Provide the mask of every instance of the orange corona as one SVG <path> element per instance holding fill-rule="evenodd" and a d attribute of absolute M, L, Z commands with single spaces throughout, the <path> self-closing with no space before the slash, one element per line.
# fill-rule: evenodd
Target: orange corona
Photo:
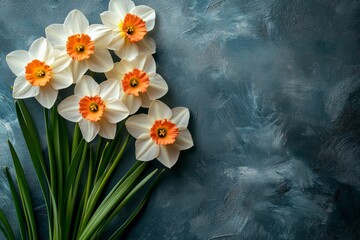
<path fill-rule="evenodd" d="M 131 43 L 135 43 L 142 40 L 146 34 L 147 33 L 146 24 L 141 18 L 135 15 L 128 13 L 127 13 L 124 19 L 124 21 L 119 24 L 119 28 L 122 33 Z"/>
<path fill-rule="evenodd" d="M 79 112 L 81 113 L 82 117 L 92 122 L 96 122 L 100 120 L 106 107 L 100 96 L 88 97 L 90 96 L 85 96 L 80 100 L 79 105 Z"/>
<path fill-rule="evenodd" d="M 136 68 L 131 72 L 129 72 L 125 74 L 123 79 L 122 82 L 122 87 L 124 92 L 129 95 L 132 94 L 135 96 L 139 96 L 139 93 L 145 93 L 150 83 L 149 77 L 148 77 L 147 73 L 144 72 Z"/>
<path fill-rule="evenodd" d="M 90 58 L 90 57 L 94 52 L 95 47 L 94 44 L 89 35 L 85 34 L 74 34 L 76 35 L 69 36 L 68 39 L 66 46 L 66 50 L 69 55 L 74 59 L 80 61 Z"/>
<path fill-rule="evenodd" d="M 28 63 L 26 67 L 25 68 L 25 77 L 28 82 L 33 86 L 44 86 L 51 80 L 52 72 L 52 68 L 44 62 L 37 60 L 33 60 L 32 62 Z"/>
<path fill-rule="evenodd" d="M 150 130 L 150 135 L 152 139 L 157 143 L 155 144 L 164 145 L 173 144 L 175 141 L 178 134 L 178 129 L 175 124 L 170 121 L 166 119 L 162 120 L 159 120 L 155 121 L 155 122 Z"/>

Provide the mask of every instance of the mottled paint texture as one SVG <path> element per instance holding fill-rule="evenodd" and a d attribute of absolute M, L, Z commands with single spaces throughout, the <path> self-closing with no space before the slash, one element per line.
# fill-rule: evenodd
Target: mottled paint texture
<path fill-rule="evenodd" d="M 194 136 L 195 148 L 182 153 L 179 162 L 167 175 L 156 190 L 142 216 L 127 235 L 128 239 L 360 239 L 360 15 L 360 2 L 348 0 L 158 0 L 134 2 L 152 6 L 157 12 L 156 29 L 151 33 L 157 43 L 158 72 L 167 80 L 170 90 L 164 99 L 171 107 L 186 106 L 191 110 L 190 130 Z M 44 35 L 44 28 L 53 23 L 62 23 L 68 12 L 75 8 L 79 9 L 94 23 L 101 22 L 98 14 L 107 9 L 108 0 L 48 0 L 1 0 L 0 5 L 0 68 L 1 72 L 0 91 L 0 165 L 12 166 L 5 139 L 14 141 L 26 170 L 34 195 L 40 219 L 44 217 L 44 209 L 39 188 L 16 121 L 10 87 L 15 77 L 6 66 L 5 54 L 17 49 L 27 49 L 33 40 Z M 10 214 L 12 224 L 17 223 L 5 177 L 0 173 L 0 207 Z M 32 112 L 41 120 L 41 107 L 31 99 Z M 127 154 L 134 152 L 132 147 Z"/>

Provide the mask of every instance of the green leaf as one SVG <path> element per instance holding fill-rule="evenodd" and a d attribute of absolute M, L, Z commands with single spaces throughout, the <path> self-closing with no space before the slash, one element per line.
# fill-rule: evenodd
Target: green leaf
<path fill-rule="evenodd" d="M 32 201 L 31 199 L 30 192 L 24 172 L 22 167 L 15 150 L 12 145 L 10 141 L 8 141 L 8 143 L 13 161 L 16 173 L 16 177 L 18 184 L 19 189 L 20 197 L 22 201 L 23 207 L 25 214 L 25 218 L 28 224 L 28 230 L 29 238 L 32 239 L 38 239 L 35 217 L 32 205 Z"/>
<path fill-rule="evenodd" d="M 123 233 L 136 217 L 140 212 L 148 201 L 154 188 L 160 179 L 165 170 L 164 168 L 158 175 L 146 192 L 144 197 L 140 203 L 138 205 L 132 212 L 132 213 L 128 218 L 114 233 L 109 239 L 110 240 L 115 240 L 120 239 L 120 237 Z M 115 212 L 118 213 L 115 209 Z"/>
<path fill-rule="evenodd" d="M 73 183 L 67 204 L 66 209 L 65 233 L 67 235 L 74 221 L 73 216 L 77 215 L 75 214 L 78 209 L 74 210 L 76 200 L 78 200 L 78 190 L 80 185 L 80 181 L 82 176 L 83 168 L 85 163 L 87 150 L 87 142 L 86 142 L 84 147 L 79 166 L 75 175 L 75 179 Z"/>
<path fill-rule="evenodd" d="M 102 202 L 97 209 L 89 221 L 86 225 L 83 231 L 81 231 L 80 240 L 89 239 L 97 230 L 103 221 L 105 221 L 108 216 L 110 216 L 111 212 L 114 208 L 126 195 L 131 189 L 131 187 L 140 175 L 144 170 L 148 162 L 143 162 L 139 167 L 122 182 L 113 192 L 109 197 L 109 193 L 106 198 Z"/>
<path fill-rule="evenodd" d="M 63 202 L 65 203 L 70 193 L 70 191 L 74 184 L 74 182 L 78 174 L 79 167 L 80 163 L 83 158 L 81 157 L 86 154 L 85 153 L 87 148 L 87 144 L 85 140 L 83 138 L 77 148 L 76 152 L 73 158 L 72 158 L 70 166 L 66 176 L 66 181 L 64 187 L 63 193 L 62 194 Z"/>
<path fill-rule="evenodd" d="M 34 125 L 30 115 L 26 106 L 22 100 L 17 100 L 15 103 L 18 120 L 29 152 L 32 161 L 42 189 L 45 199 L 47 199 L 46 192 L 46 188 L 44 178 L 48 179 L 47 176 L 47 172 L 42 153 L 39 140 L 35 131 Z"/>
<path fill-rule="evenodd" d="M 12 179 L 9 171 L 7 167 L 5 167 L 4 171 L 8 181 L 12 196 L 19 224 L 20 231 L 21 237 L 22 239 L 26 239 L 26 227 L 24 224 L 25 222 L 24 211 L 22 207 L 21 202 L 15 188 L 15 186 Z"/>
<path fill-rule="evenodd" d="M 101 234 L 101 233 L 104 229 L 122 209 L 133 197 L 154 175 L 158 170 L 159 169 L 155 169 L 136 185 L 126 196 L 119 204 L 115 205 L 116 209 L 112 211 L 110 216 L 106 218 L 106 220 L 98 227 L 97 236 Z M 114 198 L 116 198 L 116 196 L 111 196 Z"/>
<path fill-rule="evenodd" d="M 84 209 L 85 213 L 80 225 L 80 230 L 83 230 L 84 227 L 90 218 L 91 214 L 92 214 L 94 209 L 101 194 L 107 183 L 109 178 L 120 160 L 124 152 L 127 145 L 129 139 L 129 135 L 128 134 L 123 145 L 119 152 L 117 157 L 111 166 L 109 170 L 104 173 L 101 177 L 95 184 L 87 202 L 87 204 L 85 208 Z M 106 153 L 108 150 L 108 144 L 106 144 L 105 148 L 102 155 L 100 162 L 101 163 L 105 157 Z"/>
<path fill-rule="evenodd" d="M 9 240 L 10 238 L 10 237 L 6 229 L 3 225 L 0 224 L 0 232 L 2 232 L 5 237 L 5 238 Z"/>
<path fill-rule="evenodd" d="M 100 164 L 99 164 L 96 176 L 96 180 L 94 181 L 97 181 L 104 172 L 106 169 L 111 159 L 113 159 L 113 156 L 116 156 L 117 153 L 116 153 L 115 149 L 119 149 L 120 147 L 119 145 L 117 148 L 117 145 L 121 143 L 119 140 L 121 136 L 120 136 L 122 128 L 124 124 L 124 121 L 123 121 L 117 125 L 117 131 L 114 140 L 110 141 L 109 146 L 106 152 L 103 152 L 103 156 L 104 155 Z M 128 136 L 127 139 L 126 141 L 128 141 Z"/>
<path fill-rule="evenodd" d="M 4 213 L 0 210 L 0 220 L 3 224 L 4 225 L 4 229 L 1 229 L 6 237 L 7 237 L 7 239 L 11 240 L 15 240 L 15 237 L 12 229 Z M 0 226 L 2 226 L 1 223 Z"/>
<path fill-rule="evenodd" d="M 71 157 L 73 158 L 75 154 L 80 141 L 82 137 L 80 129 L 78 123 L 76 123 L 74 129 L 73 139 L 72 146 L 72 155 Z"/>

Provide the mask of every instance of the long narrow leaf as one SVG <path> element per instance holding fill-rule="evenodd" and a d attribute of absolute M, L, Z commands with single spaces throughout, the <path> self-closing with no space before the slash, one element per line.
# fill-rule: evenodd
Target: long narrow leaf
<path fill-rule="evenodd" d="M 80 181 L 82 176 L 83 169 L 87 155 L 87 143 L 86 143 L 82 154 L 80 163 L 76 173 L 74 174 L 75 176 L 75 180 L 72 186 L 71 190 L 72 190 L 70 195 L 69 196 L 68 203 L 66 207 L 65 230 L 66 237 L 73 223 L 73 216 L 77 214 L 73 212 L 78 210 L 74 210 L 75 206 L 75 201 L 80 200 L 78 194 L 78 190 L 80 185 Z"/>
<path fill-rule="evenodd" d="M 46 186 L 44 180 L 45 177 L 47 180 L 46 168 L 41 151 L 39 142 L 36 136 L 34 126 L 32 120 L 24 103 L 19 99 L 16 103 L 16 110 L 19 123 L 29 152 L 32 161 L 42 189 L 44 197 L 47 199 L 46 192 Z"/>
<path fill-rule="evenodd" d="M 83 139 L 78 146 L 75 154 L 71 162 L 68 172 L 66 176 L 66 181 L 62 195 L 62 196 L 64 203 L 66 199 L 67 199 L 70 192 L 72 186 L 73 186 L 77 173 L 80 162 L 85 151 L 86 151 L 87 145 L 86 141 Z"/>
<path fill-rule="evenodd" d="M 120 136 L 122 128 L 124 124 L 124 121 L 122 121 L 122 122 L 118 124 L 116 134 L 114 140 L 110 141 L 109 147 L 107 152 L 105 152 L 103 159 L 103 160 L 99 166 L 98 167 L 98 172 L 96 180 L 97 181 L 99 176 L 100 177 L 103 174 L 107 167 L 110 161 L 113 154 L 116 156 L 116 152 L 115 150 L 117 145 L 121 143 L 120 142 L 116 140 L 120 139 Z"/>
<path fill-rule="evenodd" d="M 81 136 L 80 128 L 79 127 L 78 123 L 76 123 L 74 129 L 73 139 L 72 146 L 72 155 L 71 157 L 73 158 L 76 152 L 78 146 L 80 142 Z"/>
<path fill-rule="evenodd" d="M 158 170 L 157 168 L 150 173 L 143 179 L 133 188 L 132 189 L 120 203 L 115 205 L 116 209 L 112 211 L 110 216 L 105 219 L 105 221 L 100 223 L 97 227 L 98 229 L 97 234 L 101 234 L 101 233 L 103 230 L 113 219 L 122 209 L 133 197 L 151 178 L 155 175 Z M 117 195 L 113 195 L 114 201 L 117 199 Z"/>
<path fill-rule="evenodd" d="M 20 196 L 22 200 L 24 211 L 25 209 L 25 217 L 27 220 L 29 224 L 29 235 L 30 239 L 38 239 L 37 236 L 38 236 L 37 231 L 34 210 L 33 212 L 32 202 L 30 194 L 30 192 L 24 172 L 22 167 L 15 150 L 9 140 L 8 143 L 13 161 L 16 173 L 16 177 L 18 184 Z"/>
<path fill-rule="evenodd" d="M 15 101 L 17 115 L 22 131 L 24 126 L 24 124 L 27 128 L 27 132 L 30 136 L 31 142 L 31 146 L 34 150 L 38 157 L 38 161 L 41 167 L 42 167 L 43 173 L 47 179 L 48 176 L 44 159 L 42 153 L 42 151 L 40 142 L 37 132 L 36 134 L 36 129 L 32 119 L 30 113 L 23 100 L 16 100 L 16 103 Z M 26 141 L 28 148 L 29 148 L 28 142 Z M 19 121 L 22 120 L 22 122 Z"/>
<path fill-rule="evenodd" d="M 6 231 L 7 238 L 11 240 L 15 240 L 15 237 L 12 229 L 8 221 L 8 220 L 3 212 L 0 209 L 0 222 L 2 222 L 4 226 L 4 230 Z M 1 227 L 1 223 L 0 225 Z M 5 235 L 5 232 L 4 233 Z"/>
<path fill-rule="evenodd" d="M 45 201 L 48 214 L 51 216 L 51 212 L 53 215 L 57 215 L 56 206 L 54 196 L 50 189 L 50 195 L 47 194 L 47 190 L 51 188 L 51 183 L 48 177 L 46 166 L 44 162 L 39 140 L 35 130 L 35 126 L 33 122 L 29 112 L 23 100 L 17 100 L 15 103 L 18 120 L 29 152 L 30 156 L 38 178 Z M 59 225 L 56 220 L 52 221 L 52 219 L 48 217 L 49 232 L 49 236 L 50 240 L 52 239 L 51 229 L 54 228 L 54 232 L 59 233 Z"/>
<path fill-rule="evenodd" d="M 92 234 L 96 232 L 99 223 L 103 222 L 113 209 L 114 209 L 115 205 L 119 203 L 126 195 L 129 191 L 131 187 L 146 167 L 147 162 L 143 162 L 132 174 L 125 179 L 121 185 L 119 185 L 117 189 L 113 193 L 115 197 L 110 196 L 103 201 L 99 206 L 91 218 L 82 232 L 79 240 L 84 240 L 89 238 Z"/>
<path fill-rule="evenodd" d="M 4 236 L 7 240 L 11 240 L 9 235 L 6 229 L 1 223 L 0 221 L 0 232 L 2 232 Z"/>
<path fill-rule="evenodd" d="M 80 225 L 80 230 L 83 230 L 84 226 L 88 221 L 94 209 L 101 194 L 107 183 L 109 178 L 120 160 L 124 152 L 127 145 L 129 139 L 129 135 L 128 135 L 124 142 L 122 147 L 119 152 L 117 158 L 112 165 L 108 171 L 102 175 L 100 179 L 96 182 L 87 202 L 87 204 L 84 210 L 85 213 Z M 103 153 L 108 151 L 107 144 L 105 148 Z M 104 157 L 103 155 L 100 162 L 102 162 Z M 133 171 L 135 168 L 131 170 Z"/>
<path fill-rule="evenodd" d="M 144 197 L 142 200 L 138 205 L 132 212 L 132 213 L 128 218 L 114 233 L 108 240 L 116 240 L 120 238 L 120 237 L 127 228 L 133 221 L 143 208 L 148 201 L 155 186 L 156 186 L 165 170 L 164 168 L 158 175 L 146 192 Z"/>
<path fill-rule="evenodd" d="M 25 222 L 24 211 L 22 207 L 21 202 L 19 198 L 18 194 L 16 191 L 14 183 L 12 179 L 9 171 L 7 167 L 4 168 L 6 169 L 4 169 L 6 177 L 8 181 L 12 196 L 16 212 L 18 221 L 19 222 L 19 226 L 21 237 L 22 239 L 26 239 L 26 229 L 25 231 L 26 226 L 24 224 Z"/>

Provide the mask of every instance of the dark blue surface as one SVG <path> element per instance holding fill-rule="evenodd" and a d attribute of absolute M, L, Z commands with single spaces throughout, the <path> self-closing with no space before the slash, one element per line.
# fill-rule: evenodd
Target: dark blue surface
<path fill-rule="evenodd" d="M 167 175 L 154 193 L 143 215 L 129 233 L 126 239 L 356 239 L 360 239 L 360 1 L 308 0 L 182 0 L 134 1 L 153 7 L 157 13 L 156 27 L 152 35 L 156 39 L 158 71 L 167 81 L 170 89 L 164 100 L 172 107 L 187 106 L 191 112 L 190 130 L 194 136 L 195 148 L 181 153 L 179 162 Z M 15 78 L 5 63 L 5 54 L 18 49 L 28 49 L 32 41 L 44 34 L 44 28 L 53 23 L 62 23 L 68 12 L 76 8 L 82 11 L 92 23 L 100 23 L 99 14 L 107 9 L 108 0 L 47 0 L 1 0 L 0 5 L 0 140 L 0 165 L 12 166 L 5 139 L 10 138 L 18 149 L 32 189 L 37 193 L 34 198 L 40 218 L 44 211 L 38 184 L 24 145 L 14 111 L 10 88 Z M 10 223 L 17 224 L 10 194 L 4 176 L 0 173 L 0 207 L 11 215 Z M 28 102 L 40 120 L 42 116 L 40 106 L 33 100 Z"/>

